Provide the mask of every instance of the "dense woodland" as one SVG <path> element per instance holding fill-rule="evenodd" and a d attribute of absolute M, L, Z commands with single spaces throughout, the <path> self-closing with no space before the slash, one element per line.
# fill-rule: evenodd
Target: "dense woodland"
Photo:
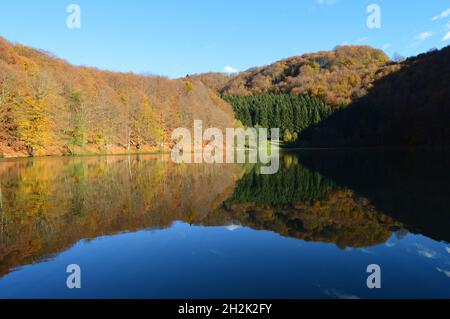
<path fill-rule="evenodd" d="M 357 46 L 349 47 L 338 47 L 332 52 L 321 52 L 283 60 L 266 67 L 251 69 L 227 80 L 227 84 L 219 90 L 233 107 L 237 118 L 246 126 L 281 127 L 283 140 L 291 146 L 309 146 L 318 147 L 341 146 L 448 146 L 450 141 L 450 47 L 440 50 L 432 50 L 427 53 L 401 61 L 390 61 L 381 51 L 366 47 Z M 208 85 L 221 83 L 216 74 L 213 78 L 201 79 Z"/>
<path fill-rule="evenodd" d="M 450 146 L 450 46 L 439 51 L 434 50 L 402 62 L 401 69 L 375 82 L 374 86 L 366 96 L 356 100 L 352 104 L 329 117 L 320 123 L 309 128 L 300 136 L 300 145 L 319 146 Z"/>
<path fill-rule="evenodd" d="M 246 95 L 264 93 L 289 93 L 295 95 L 308 95 L 319 98 L 332 107 L 348 104 L 357 98 L 365 95 L 371 87 L 374 81 L 398 69 L 398 63 L 391 61 L 383 51 L 366 46 L 338 46 L 334 50 L 302 55 L 285 59 L 264 67 L 253 68 L 232 77 L 211 73 L 196 77 L 223 95 Z"/>
<path fill-rule="evenodd" d="M 339 46 L 332 51 L 307 54 L 282 60 L 268 66 L 251 69 L 233 76 L 216 73 L 199 74 L 176 80 L 164 78 L 112 72 L 83 67 L 76 67 L 48 53 L 21 45 L 12 44 L 0 37 L 0 156 L 48 155 L 55 154 L 118 153 L 167 149 L 171 145 L 170 133 L 177 127 L 192 127 L 193 119 L 202 119 L 205 125 L 221 128 L 234 126 L 280 128 L 283 141 L 292 146 L 323 146 L 448 145 L 450 140 L 450 89 L 450 48 L 436 50 L 402 62 L 392 62 L 382 51 L 365 46 Z"/>
<path fill-rule="evenodd" d="M 193 119 L 202 119 L 206 125 L 217 127 L 232 127 L 234 120 L 232 108 L 201 82 L 195 79 L 186 79 L 174 81 L 161 77 L 152 77 L 110 72 L 84 67 L 76 67 L 47 53 L 20 45 L 13 45 L 0 37 L 0 156 L 64 154 L 97 152 L 117 153 L 158 148 L 169 142 L 172 130 L 177 127 L 192 127 Z"/>
<path fill-rule="evenodd" d="M 307 96 L 299 96 L 288 94 L 262 93 L 263 94 L 240 96 L 224 96 L 223 99 L 232 105 L 237 119 L 246 127 L 279 128 L 282 140 L 286 143 L 293 143 L 297 141 L 300 133 L 307 128 L 320 122 L 331 115 L 335 108 L 328 106 L 318 98 Z"/>

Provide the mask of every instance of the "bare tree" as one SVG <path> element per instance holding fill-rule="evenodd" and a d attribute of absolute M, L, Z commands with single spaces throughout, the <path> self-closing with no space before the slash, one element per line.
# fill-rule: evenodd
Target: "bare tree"
<path fill-rule="evenodd" d="M 48 94 L 50 90 L 50 87 L 52 79 L 51 74 L 45 71 L 41 71 L 36 75 L 32 76 L 29 81 L 30 81 L 30 86 L 33 90 L 35 95 L 36 100 L 39 101 L 45 98 Z"/>

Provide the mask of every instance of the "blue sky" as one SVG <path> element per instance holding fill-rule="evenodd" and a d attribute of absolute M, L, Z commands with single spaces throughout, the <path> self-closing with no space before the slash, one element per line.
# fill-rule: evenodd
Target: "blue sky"
<path fill-rule="evenodd" d="M 0 35 L 11 41 L 46 50 L 74 64 L 92 66 L 109 70 L 159 74 L 174 77 L 209 71 L 240 70 L 271 63 L 282 58 L 320 50 L 329 50 L 340 44 L 365 44 L 384 49 L 391 56 L 396 52 L 408 56 L 450 45 L 450 0 L 444 0 L 271 0 L 192 0 L 188 1 L 174 0 L 67 0 L 15 0 L 2 3 L 0 14 Z M 69 29 L 66 25 L 68 4 L 79 4 L 81 11 L 81 29 Z M 369 4 L 378 4 L 381 9 L 381 29 L 369 29 L 365 23 L 369 15 L 366 11 Z"/>

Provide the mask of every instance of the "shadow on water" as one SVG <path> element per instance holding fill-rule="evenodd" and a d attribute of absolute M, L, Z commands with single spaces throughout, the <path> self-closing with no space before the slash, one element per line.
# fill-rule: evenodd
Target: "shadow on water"
<path fill-rule="evenodd" d="M 19 266 L 33 263 L 68 249 L 80 240 L 146 229 L 162 229 L 171 227 L 176 221 L 205 226 L 224 226 L 237 225 L 259 230 L 268 230 L 284 236 L 311 242 L 333 243 L 343 249 L 375 246 L 384 243 L 396 233 L 406 228 L 435 239 L 449 241 L 449 220 L 448 215 L 449 187 L 448 154 L 434 153 L 419 154 L 364 152 L 308 152 L 283 154 L 281 170 L 275 175 L 260 175 L 258 165 L 175 165 L 166 158 L 155 156 L 133 156 L 31 159 L 0 162 L 0 277 Z"/>
<path fill-rule="evenodd" d="M 436 240 L 450 242 L 450 152 L 446 151 L 345 151 L 306 151 L 296 153 L 302 163 L 311 169 L 321 173 L 334 181 L 342 187 L 351 189 L 361 196 L 365 197 L 373 204 L 376 209 L 385 213 L 405 225 L 409 231 L 419 233 Z"/>

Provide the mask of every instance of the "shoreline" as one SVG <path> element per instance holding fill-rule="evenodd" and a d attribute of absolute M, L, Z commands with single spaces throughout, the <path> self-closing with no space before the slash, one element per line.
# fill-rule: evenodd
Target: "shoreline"
<path fill-rule="evenodd" d="M 113 146 L 106 150 L 102 150 L 95 146 L 87 146 L 83 148 L 79 148 L 74 151 L 64 147 L 58 146 L 49 146 L 49 147 L 38 151 L 36 155 L 29 155 L 26 150 L 14 150 L 7 147 L 2 149 L 0 146 L 0 161 L 6 160 L 26 158 L 35 158 L 58 157 L 76 157 L 99 156 L 130 155 L 140 155 L 161 154 L 168 153 L 171 151 L 166 147 L 152 147 L 148 146 L 144 147 L 140 150 L 132 149 L 133 150 L 128 150 L 120 146 Z"/>
<path fill-rule="evenodd" d="M 27 155 L 19 156 L 12 156 L 0 157 L 0 162 L 12 160 L 29 159 L 60 158 L 71 158 L 92 157 L 96 157 L 119 156 L 126 156 L 149 155 L 160 155 L 171 154 L 167 151 L 144 151 L 142 152 L 125 152 L 103 153 L 91 153 L 69 154 L 52 154 L 32 156 Z"/>
<path fill-rule="evenodd" d="M 0 154 L 0 162 L 11 160 L 36 158 L 40 159 L 45 158 L 65 158 L 93 157 L 120 156 L 154 155 L 166 155 L 171 153 L 170 149 L 166 148 L 162 150 L 149 149 L 140 151 L 123 151 L 101 152 L 94 152 L 90 151 L 86 152 L 81 152 L 76 154 L 64 153 L 57 153 L 39 154 L 32 157 L 24 152 L 16 152 L 11 156 Z M 450 151 L 450 146 L 432 147 L 423 146 L 417 147 L 398 146 L 396 147 L 320 147 L 303 147 L 294 148 L 284 147 L 279 147 L 279 151 L 287 153 L 292 152 L 315 151 L 324 151 L 322 152 L 330 151 L 337 152 L 342 151 L 346 152 L 355 151 L 353 152 L 362 151 L 378 151 L 382 152 L 405 151 L 411 152 L 416 151 L 425 151 L 429 152 L 434 151 Z M 197 153 L 193 151 L 192 154 Z"/>

